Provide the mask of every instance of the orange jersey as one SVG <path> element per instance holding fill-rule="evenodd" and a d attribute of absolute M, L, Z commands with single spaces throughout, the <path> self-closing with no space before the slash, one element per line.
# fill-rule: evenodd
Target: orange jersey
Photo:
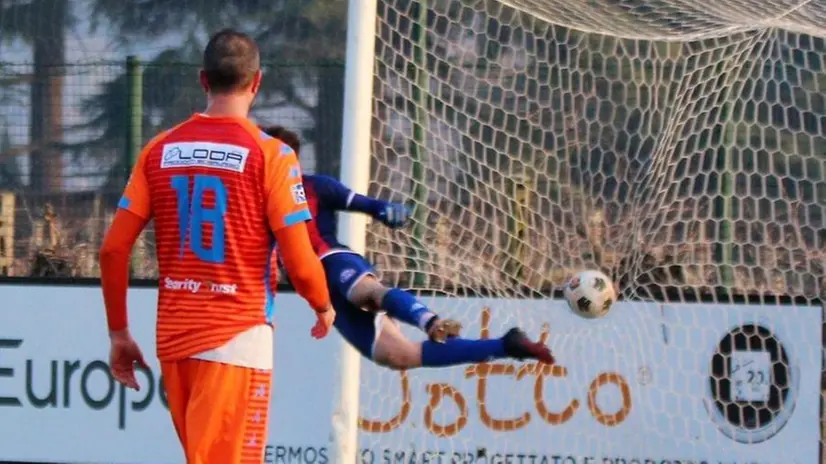
<path fill-rule="evenodd" d="M 157 333 L 157 353 L 162 362 L 183 359 L 221 346 L 240 333 L 254 326 L 271 322 L 273 307 L 272 281 L 275 277 L 270 261 L 274 244 L 273 231 L 310 219 L 297 158 L 288 146 L 264 134 L 249 120 L 195 116 L 152 140 L 141 153 L 119 206 L 145 219 L 154 219 L 156 244 L 159 266 L 159 291 Z"/>

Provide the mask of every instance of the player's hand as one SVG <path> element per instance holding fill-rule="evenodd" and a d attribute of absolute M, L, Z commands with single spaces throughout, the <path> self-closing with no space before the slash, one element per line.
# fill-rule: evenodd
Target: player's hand
<path fill-rule="evenodd" d="M 404 226 L 410 218 L 412 212 L 408 207 L 402 204 L 394 203 L 387 203 L 378 215 L 378 219 L 384 223 L 387 227 L 394 228 Z"/>
<path fill-rule="evenodd" d="M 336 316 L 335 310 L 330 306 L 326 311 L 320 313 L 316 313 L 317 317 L 317 322 L 311 330 L 311 334 L 314 338 L 319 339 L 326 337 L 332 326 Z"/>
<path fill-rule="evenodd" d="M 148 367 L 143 357 L 141 350 L 127 329 L 110 333 L 111 346 L 110 351 L 110 368 L 113 378 L 127 387 L 136 390 L 141 390 L 135 376 L 135 366 Z"/>

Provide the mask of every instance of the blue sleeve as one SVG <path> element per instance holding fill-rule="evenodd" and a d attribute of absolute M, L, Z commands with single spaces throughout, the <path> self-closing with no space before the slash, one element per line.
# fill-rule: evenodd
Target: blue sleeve
<path fill-rule="evenodd" d="M 313 175 L 304 177 L 310 182 L 312 182 L 321 207 L 323 207 L 334 210 L 343 210 L 363 213 L 375 217 L 383 210 L 385 203 L 381 201 L 362 195 L 356 193 L 337 180 L 328 176 Z"/>
<path fill-rule="evenodd" d="M 333 210 L 346 210 L 351 192 L 347 187 L 332 177 L 319 175 L 306 175 L 303 182 L 311 184 L 319 203 L 319 208 Z"/>

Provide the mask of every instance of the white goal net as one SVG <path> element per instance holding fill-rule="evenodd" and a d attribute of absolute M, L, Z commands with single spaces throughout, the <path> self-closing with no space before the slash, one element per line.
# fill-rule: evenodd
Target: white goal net
<path fill-rule="evenodd" d="M 648 0 L 549 0 L 536 1 L 380 0 L 373 109 L 371 194 L 415 205 L 415 225 L 392 232 L 374 223 L 368 233 L 368 252 L 386 281 L 416 290 L 437 290 L 425 300 L 441 312 L 464 321 L 468 337 L 497 336 L 513 324 L 548 339 L 559 361 L 555 367 L 499 362 L 468 369 L 420 370 L 401 375 L 368 365 L 362 369 L 360 442 L 364 462 L 614 463 L 709 462 L 817 462 L 820 437 L 821 315 L 819 301 L 826 194 L 826 2 L 819 0 Z M 572 272 L 597 267 L 614 278 L 624 299 L 601 321 L 577 320 L 553 294 Z"/>

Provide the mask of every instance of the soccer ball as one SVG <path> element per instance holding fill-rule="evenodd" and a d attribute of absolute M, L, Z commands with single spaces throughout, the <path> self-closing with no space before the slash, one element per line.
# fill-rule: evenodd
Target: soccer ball
<path fill-rule="evenodd" d="M 575 274 L 564 286 L 563 294 L 569 306 L 574 313 L 584 318 L 593 319 L 606 315 L 612 305 L 617 299 L 617 294 L 612 280 L 602 272 L 595 270 L 587 270 Z"/>

